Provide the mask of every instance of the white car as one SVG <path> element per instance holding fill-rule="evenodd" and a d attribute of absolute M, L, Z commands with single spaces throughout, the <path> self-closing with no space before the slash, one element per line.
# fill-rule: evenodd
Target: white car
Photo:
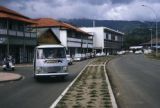
<path fill-rule="evenodd" d="M 142 54 L 143 53 L 142 50 L 139 50 L 135 51 L 135 54 Z"/>
<path fill-rule="evenodd" d="M 150 49 L 144 49 L 144 54 L 148 54 L 152 53 L 152 50 Z"/>
<path fill-rule="evenodd" d="M 126 54 L 125 53 L 125 51 L 118 51 L 117 54 L 120 55 Z"/>
<path fill-rule="evenodd" d="M 69 56 L 71 55 L 66 55 L 67 59 L 69 65 L 73 64 L 73 59 Z"/>
<path fill-rule="evenodd" d="M 99 53 L 96 54 L 97 57 L 103 56 L 107 55 L 103 52 Z"/>
<path fill-rule="evenodd" d="M 74 59 L 73 57 L 74 61 L 81 61 L 82 59 L 82 54 L 75 54 Z"/>

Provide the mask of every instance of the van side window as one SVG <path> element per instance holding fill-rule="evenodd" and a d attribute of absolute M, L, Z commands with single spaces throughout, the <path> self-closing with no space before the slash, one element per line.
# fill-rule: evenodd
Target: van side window
<path fill-rule="evenodd" d="M 37 52 L 37 59 L 44 59 L 45 58 L 43 53 L 43 49 L 38 49 Z"/>

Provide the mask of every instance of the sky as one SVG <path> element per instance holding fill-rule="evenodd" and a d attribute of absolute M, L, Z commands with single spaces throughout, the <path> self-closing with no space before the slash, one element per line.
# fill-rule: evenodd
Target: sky
<path fill-rule="evenodd" d="M 90 19 L 107 20 L 124 20 L 131 21 L 135 20 L 142 21 L 160 21 L 160 0 L 0 0 L 0 5 L 4 6 L 8 8 L 16 11 L 31 18 L 51 18 L 58 19 L 63 18 L 70 19 L 77 18 L 75 19 L 82 18 Z M 144 5 L 146 6 L 141 6 Z"/>

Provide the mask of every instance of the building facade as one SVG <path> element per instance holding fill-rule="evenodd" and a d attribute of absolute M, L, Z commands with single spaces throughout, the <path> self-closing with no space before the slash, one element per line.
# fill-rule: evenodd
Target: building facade
<path fill-rule="evenodd" d="M 149 42 L 143 43 L 139 45 L 142 45 L 144 49 L 149 49 L 149 48 L 155 51 L 156 51 L 156 48 L 157 48 L 158 52 L 160 52 L 160 38 L 157 38 L 157 40 L 156 40 L 156 38 L 151 39 Z M 157 42 L 156 42 L 157 41 Z"/>
<path fill-rule="evenodd" d="M 69 55 L 73 56 L 77 53 L 82 53 L 86 54 L 87 53 L 91 53 L 93 49 L 93 39 L 92 35 L 85 32 L 79 29 L 78 28 L 66 23 L 62 22 L 49 18 L 42 18 L 38 19 L 33 20 L 37 22 L 36 28 L 37 26 L 37 32 L 41 31 L 39 30 L 50 28 L 55 35 L 60 41 L 62 45 L 66 47 L 67 51 L 67 54 L 71 54 Z"/>
<path fill-rule="evenodd" d="M 123 43 L 123 39 L 124 33 L 118 31 L 105 27 L 81 27 L 80 29 L 91 34 L 93 34 L 93 45 L 95 53 L 99 53 L 112 54 L 116 53 L 117 51 L 122 49 Z"/>
<path fill-rule="evenodd" d="M 15 59 L 16 63 L 32 62 L 33 56 L 34 51 L 33 50 L 37 43 L 36 38 L 36 32 L 29 32 L 30 25 L 34 23 L 31 19 L 18 13 L 14 11 L 1 6 L 0 7 L 0 63 L 2 63 L 4 57 L 8 55 L 12 55 Z"/>

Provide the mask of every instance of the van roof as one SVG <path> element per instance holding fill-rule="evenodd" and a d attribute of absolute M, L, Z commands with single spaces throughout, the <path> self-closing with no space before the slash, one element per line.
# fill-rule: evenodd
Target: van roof
<path fill-rule="evenodd" d="M 58 48 L 59 47 L 64 48 L 64 46 L 62 45 L 40 45 L 35 48 Z"/>

